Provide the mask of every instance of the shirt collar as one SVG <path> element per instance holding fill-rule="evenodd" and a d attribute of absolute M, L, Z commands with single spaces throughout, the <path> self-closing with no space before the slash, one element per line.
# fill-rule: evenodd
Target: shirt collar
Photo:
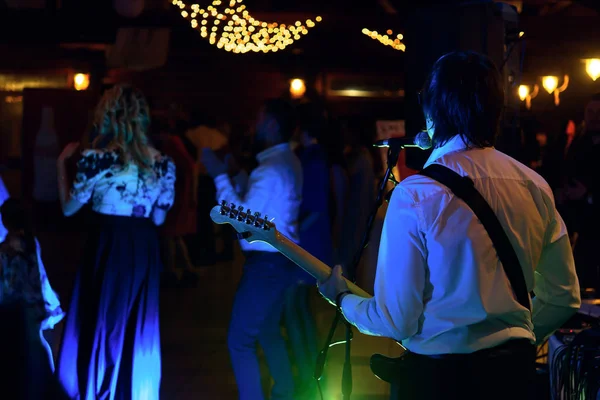
<path fill-rule="evenodd" d="M 266 160 L 284 152 L 288 152 L 292 150 L 291 149 L 290 143 L 286 142 L 287 143 L 282 143 L 271 147 L 257 154 L 256 158 L 259 163 L 265 162 Z"/>
<path fill-rule="evenodd" d="M 468 148 L 468 146 L 460 135 L 456 135 L 447 141 L 443 146 L 435 148 L 432 152 L 430 156 L 424 166 L 425 167 L 430 165 L 447 154 L 455 152 L 464 150 Z"/>

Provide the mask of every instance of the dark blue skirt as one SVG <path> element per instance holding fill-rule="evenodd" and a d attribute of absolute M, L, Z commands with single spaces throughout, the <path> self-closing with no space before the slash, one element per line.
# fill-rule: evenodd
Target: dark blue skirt
<path fill-rule="evenodd" d="M 68 398 L 82 400 L 109 399 L 158 400 L 161 375 L 159 320 L 159 279 L 161 266 L 157 230 L 149 219 L 100 215 L 96 214 L 91 224 L 83 262 L 77 276 L 67 315 L 61 350 L 58 358 L 57 373 L 61 388 Z"/>

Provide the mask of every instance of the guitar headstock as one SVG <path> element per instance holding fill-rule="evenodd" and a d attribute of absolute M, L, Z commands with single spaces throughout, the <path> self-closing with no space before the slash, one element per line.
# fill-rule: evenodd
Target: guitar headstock
<path fill-rule="evenodd" d="M 251 243 L 256 241 L 260 241 L 268 243 L 273 243 L 276 237 L 277 230 L 274 223 L 268 221 L 268 216 L 261 217 L 260 211 L 252 213 L 250 209 L 244 210 L 243 206 L 236 206 L 234 203 L 228 204 L 223 200 L 220 205 L 213 207 L 210 213 L 211 219 L 217 224 L 230 224 L 238 233 L 240 237 Z"/>

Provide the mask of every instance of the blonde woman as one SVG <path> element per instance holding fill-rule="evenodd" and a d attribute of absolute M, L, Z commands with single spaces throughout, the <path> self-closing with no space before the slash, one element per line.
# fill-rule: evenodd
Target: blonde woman
<path fill-rule="evenodd" d="M 95 124 L 98 134 L 91 149 L 82 152 L 74 182 L 70 185 L 66 177 L 65 161 L 75 153 L 79 143 L 68 144 L 58 159 L 59 192 L 63 213 L 67 216 L 75 214 L 86 203 L 91 202 L 94 216 L 83 261 L 75 283 L 57 367 L 58 378 L 65 393 L 70 399 L 111 399 L 155 400 L 159 398 L 161 366 L 158 311 L 159 276 L 161 267 L 156 226 L 162 224 L 174 201 L 175 167 L 171 159 L 161 154 L 149 145 L 147 135 L 150 122 L 148 104 L 140 91 L 127 86 L 117 86 L 105 92 L 96 109 Z"/>

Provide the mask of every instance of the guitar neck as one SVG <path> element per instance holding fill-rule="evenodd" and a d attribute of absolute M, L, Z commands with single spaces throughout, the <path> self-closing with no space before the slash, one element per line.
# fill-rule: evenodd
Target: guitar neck
<path fill-rule="evenodd" d="M 277 232 L 275 241 L 271 245 L 281 253 L 293 262 L 310 274 L 319 281 L 322 281 L 328 278 L 331 274 L 331 268 L 312 255 L 302 248 L 291 241 L 285 236 Z M 344 278 L 345 279 L 349 289 L 352 293 L 362 297 L 370 298 L 372 296 L 352 282 Z"/>

